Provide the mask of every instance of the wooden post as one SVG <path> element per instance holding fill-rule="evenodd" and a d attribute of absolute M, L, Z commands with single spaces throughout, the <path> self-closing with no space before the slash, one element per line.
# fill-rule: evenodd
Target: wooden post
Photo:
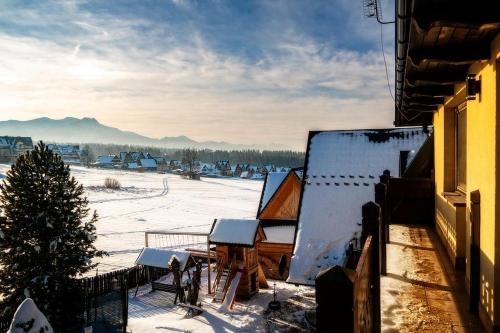
<path fill-rule="evenodd" d="M 208 235 L 207 238 L 207 255 L 208 271 L 207 270 L 208 277 L 208 293 L 210 296 L 211 292 L 211 257 L 210 240 Z"/>
<path fill-rule="evenodd" d="M 363 246 L 368 235 L 372 235 L 373 245 L 373 249 L 372 253 L 373 257 L 372 266 L 372 270 L 373 314 L 373 331 L 377 333 L 381 331 L 380 300 L 380 261 L 381 251 L 380 246 L 381 214 L 381 210 L 379 205 L 373 202 L 369 202 L 362 206 L 362 214 L 363 218 L 362 223 L 362 242 Z"/>
<path fill-rule="evenodd" d="M 145 247 L 148 247 L 148 232 L 145 232 Z"/>
<path fill-rule="evenodd" d="M 375 202 L 380 206 L 381 210 L 381 229 L 380 246 L 381 250 L 380 257 L 381 275 L 387 275 L 387 263 L 386 265 L 387 260 L 386 247 L 389 231 L 389 227 L 386 222 L 385 216 L 387 212 L 386 201 L 386 185 L 383 183 L 379 183 L 375 185 Z"/>
<path fill-rule="evenodd" d="M 350 333 L 354 331 L 354 315 L 353 311 L 354 303 L 353 299 L 354 289 L 353 282 L 346 273 L 343 268 L 339 266 L 335 266 L 319 273 L 315 281 L 317 310 L 316 311 L 316 332 L 321 333 L 328 333 L 333 331 Z"/>
<path fill-rule="evenodd" d="M 392 206 L 390 190 L 390 179 L 391 181 L 390 172 L 386 169 L 380 177 L 380 183 L 386 184 L 385 199 L 385 206 L 381 208 L 383 209 L 382 214 L 383 223 L 386 228 L 385 239 L 385 244 L 390 243 L 390 238 L 389 227 L 391 222 Z"/>
<path fill-rule="evenodd" d="M 470 263 L 468 264 L 470 268 L 469 285 L 469 311 L 477 315 L 480 301 L 480 290 L 481 286 L 480 275 L 480 258 L 481 254 L 480 245 L 480 225 L 481 221 L 480 212 L 480 193 L 478 189 L 470 193 L 470 206 L 471 204 L 470 213 Z"/>

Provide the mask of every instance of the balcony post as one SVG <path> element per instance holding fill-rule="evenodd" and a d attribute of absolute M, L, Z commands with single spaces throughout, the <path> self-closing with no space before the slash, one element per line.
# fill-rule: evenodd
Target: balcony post
<path fill-rule="evenodd" d="M 381 212 L 381 224 L 380 247 L 381 251 L 380 256 L 380 267 L 382 276 L 387 274 L 387 267 L 386 260 L 387 262 L 386 247 L 388 237 L 389 229 L 386 218 L 387 213 L 386 200 L 386 185 L 383 183 L 379 183 L 375 185 L 375 202 L 380 206 Z"/>

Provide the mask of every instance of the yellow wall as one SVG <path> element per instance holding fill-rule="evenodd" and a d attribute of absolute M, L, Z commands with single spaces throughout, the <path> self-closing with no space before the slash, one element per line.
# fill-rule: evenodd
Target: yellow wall
<path fill-rule="evenodd" d="M 500 35 L 492 43 L 491 59 L 487 62 L 477 63 L 470 66 L 469 73 L 476 74 L 476 78 L 481 78 L 481 96 L 475 100 L 467 101 L 467 188 L 466 192 L 467 206 L 466 212 L 470 212 L 470 192 L 480 190 L 481 200 L 480 212 L 481 218 L 480 244 L 481 250 L 481 302 L 487 315 L 495 325 L 500 325 L 500 313 L 495 315 L 495 309 L 500 308 L 500 297 L 496 297 L 495 290 L 500 291 L 500 237 L 496 237 L 497 232 L 500 236 L 500 206 L 497 205 L 500 199 L 500 194 L 497 190 L 500 180 L 500 133 L 497 129 L 500 123 L 497 119 L 500 111 L 497 101 L 499 76 L 496 69 L 500 55 Z M 434 116 L 435 144 L 435 175 L 437 195 L 441 196 L 442 192 L 453 190 L 453 166 L 454 142 L 450 127 L 453 123 L 453 112 L 452 108 L 464 101 L 464 85 L 456 85 L 456 96 L 447 99 L 445 105 L 441 107 Z M 469 214 L 467 213 L 467 224 L 465 229 L 467 233 L 467 242 L 470 238 L 469 231 Z M 467 252 L 470 243 L 467 243 Z"/>

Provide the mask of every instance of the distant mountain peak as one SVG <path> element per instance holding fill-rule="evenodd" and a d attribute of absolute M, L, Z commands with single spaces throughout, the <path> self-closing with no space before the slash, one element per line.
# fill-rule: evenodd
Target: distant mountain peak
<path fill-rule="evenodd" d="M 43 140 L 48 142 L 71 143 L 91 143 L 120 144 L 152 146 L 177 149 L 188 148 L 224 150 L 263 149 L 288 150 L 291 148 L 280 145 L 275 145 L 274 147 L 253 145 L 233 144 L 222 141 L 212 141 L 198 142 L 184 135 L 169 137 L 165 137 L 158 139 L 148 137 L 132 132 L 122 130 L 102 124 L 95 118 L 91 117 L 78 118 L 72 117 L 66 117 L 62 119 L 54 119 L 46 117 L 41 117 L 35 119 L 24 121 L 11 120 L 7 121 L 0 121 L 0 135 L 26 136 L 30 136 L 35 140 Z"/>

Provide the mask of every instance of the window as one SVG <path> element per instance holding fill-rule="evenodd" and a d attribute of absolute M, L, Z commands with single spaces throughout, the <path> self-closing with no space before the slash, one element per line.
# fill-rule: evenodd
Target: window
<path fill-rule="evenodd" d="M 467 151 L 466 147 L 467 141 L 467 129 L 466 108 L 465 103 L 457 107 L 456 113 L 455 120 L 456 164 L 455 168 L 456 172 L 456 190 L 463 192 L 467 191 L 466 190 L 466 159 Z"/>

